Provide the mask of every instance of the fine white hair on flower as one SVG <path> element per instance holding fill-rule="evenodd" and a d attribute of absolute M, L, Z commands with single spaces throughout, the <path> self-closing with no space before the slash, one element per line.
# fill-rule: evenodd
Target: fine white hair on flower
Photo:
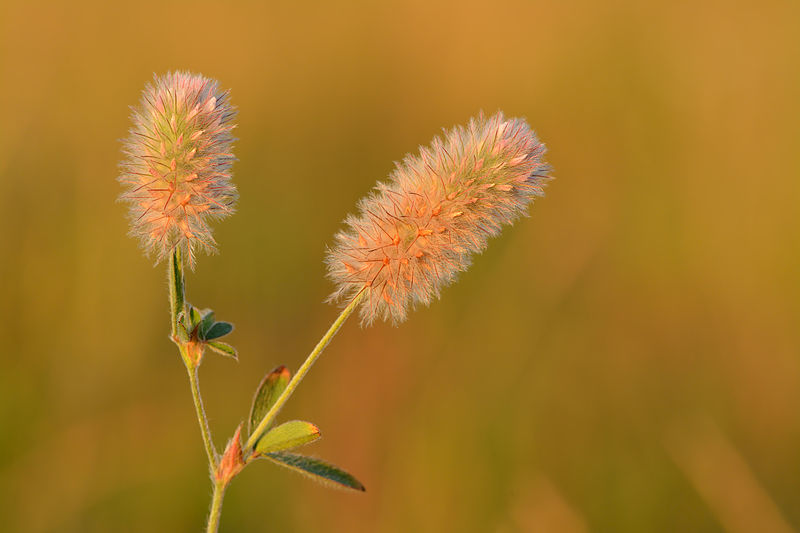
<path fill-rule="evenodd" d="M 454 281 L 458 273 L 469 268 L 472 256 L 483 251 L 489 238 L 498 234 L 504 226 L 524 215 L 534 197 L 541 196 L 551 168 L 543 159 L 545 148 L 524 120 L 516 118 L 507 119 L 500 112 L 489 118 L 479 115 L 467 124 L 445 132 L 443 138 L 436 137 L 428 147 L 421 147 L 418 155 L 408 155 L 398 164 L 385 183 L 379 183 L 372 192 L 358 202 L 358 215 L 348 215 L 344 222 L 345 228 L 335 236 L 335 245 L 326 253 L 327 275 L 337 286 L 328 301 L 348 302 L 364 291 L 360 312 L 362 324 L 367 325 L 378 319 L 402 322 L 410 309 L 439 297 L 441 289 Z"/>
<path fill-rule="evenodd" d="M 172 72 L 155 79 L 145 87 L 138 107 L 132 108 L 131 117 L 133 124 L 123 148 L 125 159 L 121 162 L 119 181 L 127 188 L 119 198 L 128 204 L 132 235 L 138 237 L 146 253 L 158 262 L 166 257 L 178 247 L 193 268 L 197 249 L 212 253 L 217 246 L 208 223 L 232 214 L 238 195 L 235 187 L 231 182 L 232 150 L 235 110 L 230 104 L 228 91 L 220 91 L 217 82 L 201 75 L 184 72 Z"/>

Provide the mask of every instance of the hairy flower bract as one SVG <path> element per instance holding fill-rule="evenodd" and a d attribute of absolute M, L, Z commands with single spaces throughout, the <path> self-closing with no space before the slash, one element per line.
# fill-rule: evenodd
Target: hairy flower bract
<path fill-rule="evenodd" d="M 215 251 L 215 243 L 208 221 L 222 218 L 232 213 L 238 194 L 231 180 L 232 150 L 235 111 L 229 101 L 229 93 L 219 90 L 217 82 L 201 75 L 184 72 L 173 72 L 157 78 L 144 89 L 139 106 L 131 110 L 133 125 L 124 144 L 125 160 L 121 163 L 119 180 L 127 189 L 120 197 L 129 207 L 131 234 L 139 238 L 145 251 L 159 263 L 178 246 L 190 265 L 194 265 L 197 250 Z"/>
<path fill-rule="evenodd" d="M 499 233 L 503 225 L 512 223 L 526 212 L 532 199 L 543 194 L 543 186 L 551 169 L 543 160 L 545 148 L 523 119 L 506 119 L 501 112 L 487 119 L 481 115 L 471 120 L 466 127 L 461 126 L 445 132 L 444 138 L 435 138 L 429 147 L 421 147 L 418 155 L 409 155 L 398 164 L 386 183 L 381 183 L 358 204 L 359 214 L 346 217 L 346 228 L 335 236 L 336 245 L 327 252 L 328 277 L 337 285 L 329 301 L 350 301 L 364 291 L 360 314 L 364 325 L 378 318 L 398 323 L 405 319 L 409 310 L 419 304 L 426 305 L 439 296 L 441 289 L 454 281 L 458 273 L 467 269 L 473 255 L 484 250 L 489 238 Z"/>

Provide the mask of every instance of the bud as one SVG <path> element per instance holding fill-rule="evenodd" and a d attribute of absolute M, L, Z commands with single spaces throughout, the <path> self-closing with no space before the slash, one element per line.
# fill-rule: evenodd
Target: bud
<path fill-rule="evenodd" d="M 358 202 L 359 214 L 345 219 L 346 228 L 335 236 L 336 245 L 327 252 L 328 277 L 337 285 L 329 300 L 335 302 L 350 301 L 363 291 L 367 292 L 360 309 L 362 324 L 370 324 L 377 318 L 398 323 L 405 320 L 408 310 L 420 304 L 427 305 L 440 295 L 441 289 L 454 281 L 458 273 L 468 268 L 473 255 L 482 252 L 489 238 L 498 234 L 505 224 L 510 224 L 526 213 L 528 205 L 535 196 L 541 196 L 551 168 L 542 159 L 545 148 L 523 119 L 505 119 L 501 112 L 488 119 L 481 115 L 462 126 L 445 133 L 444 139 L 435 138 L 429 147 L 421 147 L 418 156 L 409 155 L 393 170 L 388 182 L 378 184 L 372 193 Z"/>
<path fill-rule="evenodd" d="M 157 78 L 145 87 L 139 106 L 131 110 L 133 125 L 124 144 L 125 160 L 121 163 L 119 180 L 127 189 L 119 198 L 129 205 L 130 234 L 139 238 L 147 254 L 160 262 L 178 246 L 193 268 L 197 249 L 211 253 L 217 249 L 208 222 L 232 214 L 238 194 L 231 181 L 232 149 L 235 110 L 229 102 L 229 93 L 219 91 L 217 82 L 199 75 L 185 72 L 174 72 Z"/>
<path fill-rule="evenodd" d="M 214 473 L 215 481 L 219 482 L 225 485 L 243 469 L 245 464 L 242 456 L 241 435 L 242 423 L 237 428 L 233 437 L 228 443 L 220 461 L 218 468 Z"/>

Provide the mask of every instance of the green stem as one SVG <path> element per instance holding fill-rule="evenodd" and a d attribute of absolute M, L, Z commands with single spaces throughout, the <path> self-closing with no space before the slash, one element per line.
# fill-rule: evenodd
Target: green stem
<path fill-rule="evenodd" d="M 185 284 L 182 260 L 180 249 L 177 246 L 170 258 L 168 270 L 170 307 L 171 315 L 171 330 L 172 338 L 177 344 L 178 322 L 178 315 L 183 310 L 185 302 Z"/>
<path fill-rule="evenodd" d="M 285 389 L 249 437 L 244 449 L 252 450 L 261 435 L 269 425 L 289 398 L 310 369 L 347 319 L 355 310 L 366 294 L 366 291 L 362 291 L 345 307 L 326 333 L 320 340 L 293 377 Z"/>
<path fill-rule="evenodd" d="M 178 347 L 188 373 L 193 400 L 209 463 L 212 473 L 217 471 L 217 453 L 213 443 L 207 417 L 205 413 L 199 388 L 197 367 L 200 361 L 195 361 L 189 351 L 185 335 L 179 335 L 179 316 L 185 306 L 185 277 L 180 249 L 176 247 L 170 257 L 168 272 L 172 339 Z"/>
<path fill-rule="evenodd" d="M 222 503 L 226 486 L 220 482 L 216 482 L 214 486 L 214 492 L 207 526 L 206 533 L 217 533 L 218 530 L 222 507 Z"/>
<path fill-rule="evenodd" d="M 187 370 L 189 377 L 192 394 L 199 425 L 201 430 L 203 440 L 209 463 L 212 474 L 216 472 L 218 467 L 217 454 L 211 435 L 211 433 L 207 417 L 205 413 L 199 388 L 197 367 L 191 367 L 186 358 L 187 364 Z"/>

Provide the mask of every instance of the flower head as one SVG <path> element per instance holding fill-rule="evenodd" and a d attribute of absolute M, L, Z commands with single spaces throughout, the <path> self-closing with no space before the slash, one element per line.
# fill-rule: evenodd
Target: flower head
<path fill-rule="evenodd" d="M 337 286 L 329 301 L 350 301 L 363 291 L 361 313 L 362 324 L 368 324 L 379 318 L 397 323 L 404 320 L 409 309 L 421 304 L 426 305 L 439 296 L 441 289 L 454 281 L 458 273 L 467 269 L 473 255 L 482 252 L 490 237 L 497 235 L 505 224 L 510 224 L 527 212 L 527 206 L 535 196 L 540 196 L 550 168 L 542 159 L 545 148 L 523 119 L 505 119 L 501 112 L 488 119 L 481 115 L 471 120 L 466 127 L 459 126 L 444 134 L 444 139 L 436 137 L 429 147 L 421 147 L 419 155 L 407 155 L 391 174 L 388 182 L 378 184 L 374 191 L 358 203 L 359 214 L 345 219 L 346 228 L 335 236 L 336 245 L 327 252 L 328 276 Z"/>
<path fill-rule="evenodd" d="M 120 197 L 129 207 L 131 234 L 139 238 L 145 251 L 159 262 L 178 246 L 193 267 L 197 249 L 211 252 L 215 250 L 215 243 L 208 222 L 231 214 L 238 195 L 235 187 L 231 182 L 231 166 L 235 158 L 231 152 L 233 137 L 231 133 L 235 111 L 229 101 L 229 93 L 220 91 L 217 82 L 201 75 L 184 72 L 173 72 L 156 78 L 145 87 L 139 106 L 131 110 L 133 125 L 124 144 L 125 159 L 120 165 L 121 172 L 118 179 L 127 189 Z"/>

